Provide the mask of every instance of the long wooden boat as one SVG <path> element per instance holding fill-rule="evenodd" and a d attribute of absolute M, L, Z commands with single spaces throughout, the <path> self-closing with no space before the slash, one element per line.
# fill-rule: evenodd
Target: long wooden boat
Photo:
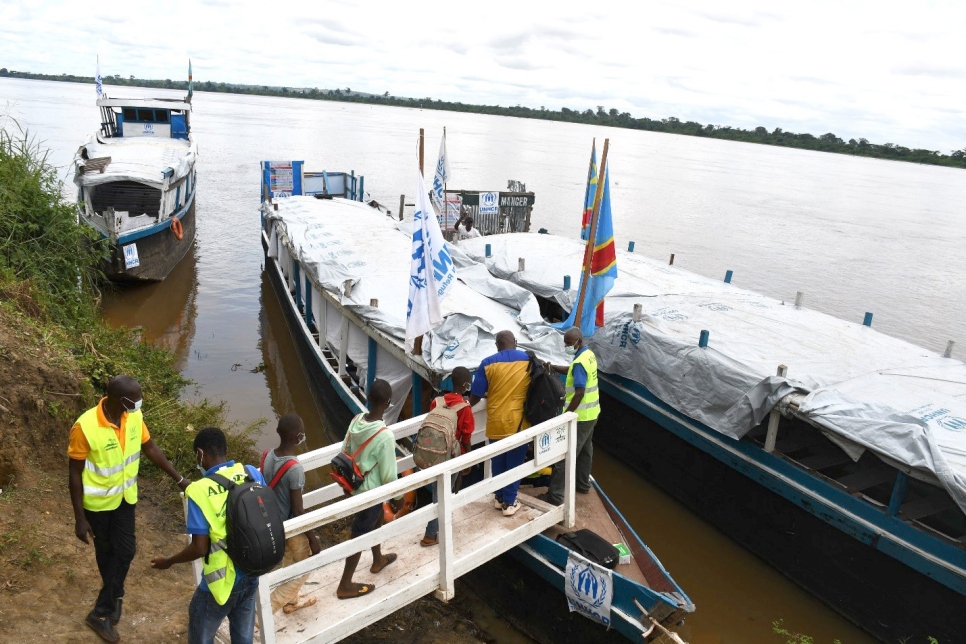
<path fill-rule="evenodd" d="M 411 244 L 410 222 L 400 223 L 362 200 L 362 179 L 353 174 L 308 172 L 297 162 L 263 162 L 261 232 L 266 272 L 281 305 L 307 379 L 321 413 L 338 429 L 332 440 L 338 440 L 352 416 L 365 408 L 365 390 L 376 376 L 391 381 L 394 406 L 386 418 L 388 423 L 424 413 L 436 391 L 444 388 L 454 364 L 474 369 L 492 350 L 494 333 L 501 328 L 513 329 L 522 348 L 532 348 L 545 359 L 565 360 L 559 335 L 528 336 L 527 325 L 540 321 L 536 303 L 530 294 L 479 269 L 461 272 L 461 282 L 444 302 L 448 319 L 424 337 L 422 356 L 406 353 L 403 336 Z M 597 485 L 591 495 L 579 495 L 577 522 L 629 547 L 631 559 L 614 570 L 610 630 L 636 642 L 652 630 L 635 601 L 663 626 L 679 625 L 695 606 L 626 522 Z M 533 537 L 512 554 L 557 589 L 556 613 L 526 611 L 531 635 L 551 642 L 556 638 L 535 626 L 542 620 L 567 619 L 566 584 L 567 549 L 554 540 L 554 530 Z M 477 420 L 473 444 L 485 443 L 485 405 L 473 410 Z M 590 629 L 588 637 L 607 637 L 604 627 L 581 618 L 573 622 L 576 629 Z"/>
<path fill-rule="evenodd" d="M 605 303 L 605 325 L 588 341 L 600 364 L 603 410 L 594 441 L 862 628 L 883 641 L 958 641 L 966 630 L 966 416 L 966 365 L 947 354 L 943 356 L 874 331 L 868 313 L 863 324 L 846 322 L 807 309 L 801 304 L 776 300 L 732 286 L 730 272 L 721 283 L 630 252 L 618 252 L 619 277 Z M 561 319 L 574 303 L 577 278 L 583 255 L 583 242 L 549 234 L 496 235 L 462 243 L 453 260 L 484 262 L 492 274 L 509 280 L 535 293 L 547 318 Z M 518 271 L 518 258 L 525 258 L 526 271 Z"/>
<path fill-rule="evenodd" d="M 102 268 L 109 279 L 119 282 L 162 281 L 186 255 L 195 237 L 195 208 L 197 147 L 192 137 L 190 124 L 191 104 L 189 99 L 126 99 L 105 97 L 97 100 L 101 115 L 101 127 L 82 144 L 74 158 L 74 174 L 81 224 L 93 227 L 109 244 L 109 256 Z"/>

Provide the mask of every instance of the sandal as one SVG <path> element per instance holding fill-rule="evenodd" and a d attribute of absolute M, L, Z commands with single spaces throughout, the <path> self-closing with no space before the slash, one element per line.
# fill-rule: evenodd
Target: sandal
<path fill-rule="evenodd" d="M 438 535 L 433 537 L 425 536 L 420 540 L 419 545 L 423 547 L 427 547 L 434 546 L 438 544 Z"/>
<path fill-rule="evenodd" d="M 290 614 L 298 610 L 309 607 L 316 604 L 317 599 L 313 596 L 307 598 L 302 602 L 290 603 L 283 606 L 283 612 L 286 614 Z"/>
<path fill-rule="evenodd" d="M 384 555 L 385 563 L 381 566 L 377 567 L 374 563 L 370 569 L 370 572 L 374 574 L 378 573 L 397 560 L 397 555 L 394 553 L 388 553 Z"/>
<path fill-rule="evenodd" d="M 359 584 L 355 590 L 354 589 L 354 594 L 348 595 L 340 595 L 337 590 L 337 597 L 341 600 L 354 598 L 363 596 L 372 592 L 375 588 L 374 584 Z"/>

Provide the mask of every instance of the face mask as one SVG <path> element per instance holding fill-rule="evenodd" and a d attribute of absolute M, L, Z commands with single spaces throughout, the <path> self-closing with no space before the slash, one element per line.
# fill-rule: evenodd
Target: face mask
<path fill-rule="evenodd" d="M 463 389 L 463 393 L 469 393 L 471 389 L 471 386 L 468 382 Z"/>
<path fill-rule="evenodd" d="M 137 401 L 133 401 L 126 397 L 122 397 L 121 400 L 122 405 L 128 413 L 132 413 L 140 410 L 144 399 L 138 399 Z M 132 404 L 129 408 L 128 403 Z"/>
<path fill-rule="evenodd" d="M 297 446 L 299 446 L 305 443 L 306 443 L 307 439 L 306 434 L 302 433 L 298 442 L 297 441 Z"/>
<path fill-rule="evenodd" d="M 207 473 L 207 471 L 201 463 L 203 456 L 203 450 L 198 450 L 199 455 L 198 459 L 197 468 L 204 477 Z"/>
<path fill-rule="evenodd" d="M 565 346 L 565 351 L 568 356 L 574 356 L 576 353 L 576 347 L 574 346 Z"/>

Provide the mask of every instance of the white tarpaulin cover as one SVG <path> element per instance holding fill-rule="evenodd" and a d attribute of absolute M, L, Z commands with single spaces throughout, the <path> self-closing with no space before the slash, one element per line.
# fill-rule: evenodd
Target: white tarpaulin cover
<path fill-rule="evenodd" d="M 737 440 L 761 422 L 779 400 L 792 392 L 806 395 L 797 412 L 836 437 L 855 460 L 866 449 L 902 464 L 929 480 L 935 477 L 966 512 L 966 364 L 855 324 L 697 275 L 633 253 L 618 252 L 620 275 L 605 302 L 605 325 L 589 340 L 602 371 L 638 381 L 665 403 L 721 433 Z M 572 287 L 577 287 L 584 243 L 552 235 L 510 234 L 463 241 L 453 255 L 456 262 L 484 262 L 491 272 L 570 308 L 576 298 L 575 290 L 563 291 L 563 276 L 570 273 Z M 710 330 L 709 347 L 698 348 L 700 330 Z M 633 322 L 633 304 L 643 305 L 640 322 Z M 778 364 L 788 365 L 787 377 L 775 377 Z M 526 260 L 524 273 L 517 271 L 520 256 Z M 485 258 L 485 244 L 491 244 L 492 258 Z"/>
<path fill-rule="evenodd" d="M 81 146 L 75 158 L 75 163 L 82 165 L 84 161 L 80 153 L 86 148 L 88 159 L 107 157 L 112 158 L 103 173 L 96 171 L 76 175 L 75 181 L 84 186 L 92 186 L 117 181 L 128 180 L 143 183 L 161 189 L 164 183 L 163 172 L 169 168 L 173 169 L 173 175 L 168 181 L 172 183 L 187 175 L 194 165 L 197 155 L 196 143 L 183 139 L 140 137 L 127 138 L 119 137 L 103 138 L 95 133 Z"/>
<path fill-rule="evenodd" d="M 269 249 L 270 256 L 285 257 L 287 248 L 316 283 L 342 304 L 361 316 L 371 325 L 398 340 L 402 347 L 405 337 L 412 246 L 411 222 L 397 222 L 363 203 L 339 199 L 322 200 L 311 197 L 295 196 L 276 200 L 277 212 L 263 204 L 265 217 L 276 222 Z M 567 365 L 561 334 L 543 323 L 535 297 L 524 289 L 490 275 L 481 264 L 458 268 L 457 281 L 441 304 L 444 317 L 442 322 L 424 337 L 421 356 L 429 368 L 445 377 L 458 365 L 473 369 L 486 357 L 495 353 L 495 334 L 504 328 L 514 331 L 520 349 L 532 349 L 541 359 Z M 326 326 L 330 345 L 338 348 L 339 322 L 331 319 L 331 310 Z M 378 299 L 378 309 L 370 306 L 371 299 Z M 350 347 L 350 357 L 357 362 Z"/>

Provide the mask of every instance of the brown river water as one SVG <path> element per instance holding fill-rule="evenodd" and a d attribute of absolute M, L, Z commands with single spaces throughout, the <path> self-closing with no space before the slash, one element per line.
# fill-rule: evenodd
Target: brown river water
<path fill-rule="evenodd" d="M 427 165 L 432 166 L 443 126 L 447 127 L 454 188 L 500 190 L 509 178 L 522 180 L 537 196 L 532 225 L 577 237 L 590 139 L 609 137 L 616 235 L 620 246 L 634 239 L 637 252 L 660 258 L 676 253 L 675 265 L 706 275 L 721 276 L 732 268 L 735 284 L 788 300 L 805 290 L 807 306 L 848 319 L 861 320 L 865 311 L 874 311 L 877 329 L 941 352 L 949 338 L 966 346 L 966 228 L 957 209 L 966 199 L 966 171 L 626 130 L 488 116 L 198 92 L 194 98 L 193 133 L 199 145 L 198 235 L 192 252 L 163 283 L 105 293 L 103 313 L 112 324 L 143 327 L 144 337 L 176 352 L 184 375 L 196 383 L 189 395 L 228 401 L 233 421 L 268 420 L 260 445 L 271 446 L 275 417 L 294 410 L 306 420 L 309 449 L 326 440 L 278 304 L 262 270 L 263 258 L 258 236 L 259 160 L 304 158 L 307 168 L 364 173 L 368 193 L 395 210 L 401 193 L 411 193 L 415 143 L 420 126 L 427 130 Z M 698 607 L 687 626 L 691 644 L 781 642 L 770 626 L 775 619 L 822 642 L 870 642 L 866 635 L 600 449 L 593 464 L 596 478 Z M 6 113 L 43 141 L 66 181 L 73 152 L 98 123 L 93 85 L 0 79 L 0 116 Z M 502 641 L 525 641 L 480 606 L 479 618 Z M 112 96 L 165 95 L 165 91 L 105 87 Z"/>

